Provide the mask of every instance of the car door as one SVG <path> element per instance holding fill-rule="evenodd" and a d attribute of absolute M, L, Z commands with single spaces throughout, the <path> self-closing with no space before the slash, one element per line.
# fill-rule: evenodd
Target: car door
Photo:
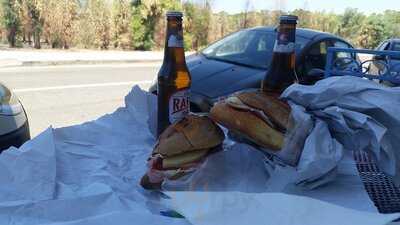
<path fill-rule="evenodd" d="M 330 41 L 327 39 L 316 42 L 316 43 L 312 44 L 303 54 L 304 54 L 302 61 L 301 59 L 302 63 L 299 66 L 298 70 L 300 73 L 299 75 L 307 79 L 307 76 L 312 69 L 321 69 L 321 70 L 325 69 L 326 62 L 327 50 L 328 47 L 332 47 Z"/>
<path fill-rule="evenodd" d="M 336 69 L 348 71 L 358 71 L 360 66 L 360 61 L 356 54 L 347 52 L 336 52 L 333 57 L 333 62 Z M 332 45 L 333 47 L 342 48 L 353 48 L 353 47 L 346 43 L 340 40 L 331 40 Z"/>
<path fill-rule="evenodd" d="M 370 65 L 368 73 L 372 75 L 380 75 L 386 73 L 387 69 L 387 63 L 386 58 L 379 55 L 374 55 L 372 58 L 372 62 Z M 388 41 L 386 41 L 384 42 L 376 48 L 376 50 L 381 51 L 389 50 L 390 48 L 390 42 Z"/>
<path fill-rule="evenodd" d="M 390 42 L 386 41 L 384 42 L 377 47 L 377 50 L 382 51 L 388 48 L 390 46 L 388 45 L 389 43 Z"/>
<path fill-rule="evenodd" d="M 387 61 L 390 71 L 390 75 L 392 79 L 392 81 L 391 81 L 394 85 L 399 86 L 400 84 L 400 56 L 398 55 L 394 55 L 396 56 L 390 56 Z M 390 50 L 396 52 L 400 53 L 400 42 L 396 40 L 391 41 Z"/>
<path fill-rule="evenodd" d="M 309 47 L 304 50 L 303 55 L 301 60 L 300 58 L 300 63 L 297 69 L 300 78 L 300 82 L 306 84 L 310 84 L 314 83 L 318 80 L 323 78 L 323 76 L 317 77 L 310 77 L 309 74 L 312 69 L 317 69 L 324 70 L 326 65 L 327 59 L 327 51 L 329 47 L 352 48 L 349 44 L 338 39 L 329 38 L 325 38 L 318 41 L 314 43 Z M 354 68 L 357 64 L 357 59 L 350 53 L 339 52 L 334 56 L 334 60 L 343 68 Z"/>
<path fill-rule="evenodd" d="M 321 77 L 312 77 L 308 75 L 312 69 L 317 69 L 324 70 L 326 65 L 327 51 L 328 47 L 332 47 L 332 42 L 328 39 L 323 39 L 314 43 L 309 47 L 305 49 L 299 62 L 297 70 L 299 78 L 301 83 L 308 84 L 313 84 L 318 80 L 323 78 Z"/>

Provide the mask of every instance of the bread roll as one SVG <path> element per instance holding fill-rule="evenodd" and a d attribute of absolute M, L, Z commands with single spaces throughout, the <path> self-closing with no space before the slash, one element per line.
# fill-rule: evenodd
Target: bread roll
<path fill-rule="evenodd" d="M 210 149 L 204 149 L 202 150 L 198 150 L 185 153 L 165 158 L 162 161 L 162 165 L 163 169 L 167 170 L 170 169 L 178 169 L 186 165 L 194 162 L 205 157 Z"/>
<path fill-rule="evenodd" d="M 274 124 L 276 126 L 280 129 L 284 131 L 287 129 L 289 116 L 290 112 L 290 106 L 285 102 L 279 99 L 279 95 L 272 93 L 267 94 L 258 90 L 257 92 L 247 92 L 241 93 L 235 96 L 238 98 L 246 105 L 252 108 L 262 110 L 266 115 Z"/>
<path fill-rule="evenodd" d="M 212 121 L 209 117 L 194 115 L 188 115 L 183 119 L 169 126 L 160 136 L 155 146 L 151 155 L 148 160 L 148 169 L 146 173 L 142 178 L 140 182 L 141 186 L 146 189 L 161 189 L 162 183 L 165 179 L 173 180 L 178 179 L 194 169 L 207 155 L 212 150 L 221 145 L 225 137 L 223 132 L 219 126 Z"/>
<path fill-rule="evenodd" d="M 241 109 L 237 107 L 233 107 L 225 102 L 219 102 L 213 106 L 210 113 L 210 117 L 215 121 L 226 127 L 230 130 L 232 130 L 244 136 L 252 141 L 259 146 L 273 150 L 279 150 L 282 148 L 284 141 L 284 134 L 274 128 L 269 124 L 262 118 L 254 112 L 245 109 Z"/>
<path fill-rule="evenodd" d="M 223 142 L 224 138 L 224 134 L 222 130 L 211 120 L 207 117 L 194 115 L 188 115 L 183 119 L 175 123 L 170 126 L 161 134 L 157 143 L 153 151 L 153 154 L 159 154 L 165 156 L 172 156 L 177 155 L 188 152 L 203 149 L 209 149 L 219 145 Z"/>

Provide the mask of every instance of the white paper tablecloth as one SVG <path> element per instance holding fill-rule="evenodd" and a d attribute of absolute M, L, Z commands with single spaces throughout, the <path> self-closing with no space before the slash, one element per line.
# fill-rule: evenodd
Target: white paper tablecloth
<path fill-rule="evenodd" d="M 365 225 L 382 224 L 386 224 L 399 216 L 397 215 L 381 215 L 379 216 L 375 213 L 369 213 L 345 208 L 310 198 L 279 193 L 262 193 L 256 194 L 252 193 L 232 192 L 172 192 L 167 193 L 172 199 L 170 203 L 176 210 L 184 215 L 192 224 L 197 225 L 229 224 L 231 225 L 254 224 L 305 225 L 318 225 L 322 224 L 331 225 L 350 225 L 361 224 Z"/>
<path fill-rule="evenodd" d="M 335 208 L 331 216 L 339 219 L 348 218 L 349 223 L 363 215 L 372 224 L 383 224 L 399 215 L 382 215 L 370 212 L 375 211 L 359 179 L 354 173 L 354 164 L 349 160 L 347 166 L 338 166 L 344 169 L 336 181 L 328 186 L 312 191 L 303 190 L 285 185 L 277 185 L 282 181 L 280 177 L 271 178 L 264 168 L 263 155 L 245 145 L 228 143 L 225 151 L 214 154 L 207 161 L 190 179 L 197 181 L 188 186 L 181 183 L 177 186 L 184 190 L 201 190 L 215 193 L 215 191 L 228 193 L 212 194 L 210 200 L 220 204 L 215 211 L 205 205 L 208 201 L 190 201 L 184 205 L 172 205 L 158 193 L 143 190 L 138 183 L 145 170 L 145 161 L 150 153 L 155 140 L 147 127 L 148 116 L 153 114 L 148 110 L 154 102 L 154 98 L 136 87 L 126 98 L 126 107 L 121 108 L 111 114 L 81 125 L 57 129 L 50 128 L 18 149 L 11 149 L 0 155 L 0 204 L 0 224 L 122 224 L 210 224 L 218 224 L 221 219 L 237 218 L 237 210 L 234 206 L 224 214 L 216 213 L 225 208 L 224 202 L 232 205 L 232 201 L 247 201 L 246 205 L 255 212 L 248 211 L 248 216 L 253 216 L 253 224 L 267 224 L 264 214 L 273 212 L 274 207 L 281 210 L 290 203 L 289 212 L 296 211 L 297 207 L 307 209 L 307 215 L 317 215 Z M 349 208 L 360 210 L 356 212 L 304 198 L 288 195 L 267 194 L 262 192 L 277 190 L 283 187 L 283 192 L 311 197 Z M 179 209 L 188 219 L 179 219 L 162 216 L 160 212 L 171 209 Z M 215 213 L 206 213 L 199 219 L 192 213 L 193 207 L 201 207 Z M 297 216 L 296 220 L 297 224 L 307 224 L 313 217 Z M 174 202 L 180 202 L 185 193 L 174 194 Z M 206 193 L 191 193 L 195 199 Z M 322 224 L 332 224 L 332 221 L 317 220 Z M 276 186 L 269 185 L 273 179 Z M 281 225 L 288 218 L 283 218 Z M 213 215 L 211 220 L 207 215 Z"/>

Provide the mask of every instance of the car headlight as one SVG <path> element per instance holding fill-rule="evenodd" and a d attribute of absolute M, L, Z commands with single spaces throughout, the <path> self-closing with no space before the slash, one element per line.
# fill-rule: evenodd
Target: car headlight
<path fill-rule="evenodd" d="M 0 115 L 10 116 L 17 115 L 23 112 L 23 108 L 16 95 L 11 92 L 8 88 L 1 84 L 0 85 Z"/>

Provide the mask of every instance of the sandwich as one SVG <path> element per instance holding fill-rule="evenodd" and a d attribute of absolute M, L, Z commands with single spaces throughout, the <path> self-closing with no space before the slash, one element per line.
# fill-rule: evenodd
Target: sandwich
<path fill-rule="evenodd" d="M 214 121 L 220 124 L 239 136 L 243 137 L 262 149 L 267 149 L 276 152 L 282 149 L 285 139 L 285 134 L 289 126 L 290 106 L 285 102 L 279 99 L 279 95 L 274 93 L 265 93 L 261 91 L 254 91 L 252 92 L 245 92 L 237 93 L 223 100 L 216 103 L 211 109 L 210 116 Z"/>
<path fill-rule="evenodd" d="M 162 182 L 166 179 L 175 180 L 196 169 L 204 160 L 208 155 L 221 147 L 225 136 L 220 127 L 212 121 L 209 117 L 190 114 L 181 120 L 171 125 L 160 135 L 151 155 L 148 159 L 148 170 L 141 180 L 141 186 L 147 189 L 161 189 Z"/>

